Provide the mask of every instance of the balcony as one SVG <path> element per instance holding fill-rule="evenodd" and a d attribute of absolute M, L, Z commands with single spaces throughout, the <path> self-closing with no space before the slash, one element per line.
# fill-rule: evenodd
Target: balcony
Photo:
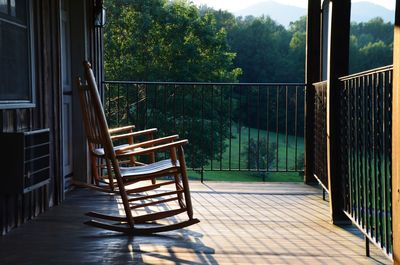
<path fill-rule="evenodd" d="M 159 127 L 159 136 L 178 133 L 189 141 L 186 151 L 195 215 L 201 222 L 185 229 L 147 237 L 129 237 L 84 226 L 85 212 L 96 210 L 111 214 L 118 212 L 121 205 L 118 196 L 100 194 L 89 190 L 76 190 L 68 193 L 66 202 L 42 215 L 34 221 L 0 238 L 0 256 L 5 257 L 4 264 L 53 264 L 100 263 L 125 264 L 131 262 L 150 264 L 333 264 L 384 264 L 389 262 L 393 250 L 391 191 L 391 119 L 392 67 L 388 66 L 340 78 L 341 149 L 339 173 L 343 183 L 343 204 L 335 205 L 355 225 L 332 225 L 332 203 L 325 196 L 330 190 L 327 168 L 327 88 L 326 83 L 314 84 L 314 99 L 306 104 L 313 107 L 313 127 L 307 131 L 312 141 L 305 140 L 305 84 L 244 84 L 133 82 L 108 81 L 103 83 L 106 113 L 111 127 L 134 124 L 140 129 Z M 319 185 L 304 185 L 304 148 L 312 149 L 314 157 L 312 172 Z M 29 258 L 20 254 L 20 249 L 29 249 Z M 164 127 L 162 120 L 168 120 L 172 127 Z M 161 203 L 158 207 L 167 207 Z"/>
<path fill-rule="evenodd" d="M 201 220 L 199 224 L 159 235 L 131 237 L 85 226 L 83 222 L 88 220 L 83 213 L 93 210 L 115 214 L 121 209 L 118 196 L 107 195 L 84 189 L 78 189 L 65 193 L 63 168 L 63 139 L 71 139 L 75 147 L 85 147 L 82 127 L 65 137 L 63 119 L 59 112 L 63 103 L 61 95 L 71 97 L 70 92 L 60 90 L 64 75 L 79 72 L 83 53 L 92 61 L 98 80 L 104 78 L 103 29 L 92 24 L 93 14 L 101 10 L 102 1 L 86 1 L 81 5 L 71 5 L 71 36 L 64 41 L 60 17 L 63 5 L 46 3 L 40 0 L 31 6 L 33 27 L 28 30 L 36 48 L 30 52 L 37 69 L 30 74 L 35 84 L 37 106 L 32 109 L 1 109 L 1 131 L 50 127 L 51 184 L 26 194 L 0 195 L 0 227 L 4 236 L 0 237 L 0 264 L 122 264 L 133 263 L 156 264 L 355 264 L 399 264 L 399 175 L 400 103 L 399 86 L 399 62 L 394 55 L 394 65 L 343 77 L 348 71 L 348 36 L 351 1 L 309 1 L 307 23 L 306 84 L 263 84 L 106 81 L 100 85 L 110 126 L 134 124 L 140 129 L 155 127 L 160 128 L 158 136 L 180 133 L 181 138 L 189 138 L 190 144 L 185 148 L 194 203 L 195 217 Z M 77 166 L 73 177 L 86 180 L 86 166 Z M 74 159 L 85 164 L 87 154 L 83 148 L 74 153 Z M 400 53 L 400 41 L 393 44 L 394 54 Z M 312 84 L 319 81 L 325 69 L 328 81 Z M 395 39 L 399 38 L 399 26 L 396 19 Z M 167 128 L 163 126 L 165 120 L 174 125 Z M 63 70 L 64 60 L 72 68 Z M 78 111 L 71 121 L 79 121 Z"/>
<path fill-rule="evenodd" d="M 329 203 L 321 199 L 321 190 L 304 184 L 207 182 L 203 184 L 199 181 L 192 181 L 191 184 L 195 215 L 201 222 L 184 230 L 179 230 L 158 235 L 145 237 L 139 236 L 131 237 L 84 226 L 83 222 L 88 219 L 82 214 L 90 210 L 98 210 L 115 214 L 118 197 L 101 194 L 87 190 L 78 190 L 67 194 L 67 200 L 61 206 L 53 208 L 33 221 L 0 238 L 0 254 L 3 264 L 386 264 L 388 261 L 378 248 L 371 248 L 371 258 L 365 257 L 365 248 L 363 236 L 354 226 L 337 227 L 329 223 Z"/>

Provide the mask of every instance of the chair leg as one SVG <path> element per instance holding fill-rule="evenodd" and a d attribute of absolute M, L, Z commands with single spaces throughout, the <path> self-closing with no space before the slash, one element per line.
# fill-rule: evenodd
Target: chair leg
<path fill-rule="evenodd" d="M 182 178 L 182 182 L 184 190 L 185 200 L 186 204 L 187 212 L 189 219 L 193 219 L 193 212 L 189 186 L 187 173 L 186 170 L 186 164 L 184 156 L 184 151 L 182 146 L 181 145 L 178 149 L 178 158 L 179 158 L 181 174 Z"/>
<path fill-rule="evenodd" d="M 114 191 L 114 181 L 112 173 L 113 172 L 112 169 L 109 159 L 105 158 L 106 162 L 107 170 L 109 181 L 109 186 L 111 191 Z"/>
<path fill-rule="evenodd" d="M 150 159 L 150 163 L 155 163 L 156 159 L 155 158 L 155 153 L 152 153 L 149 158 Z M 151 179 L 151 181 L 153 185 L 156 184 L 156 178 L 152 178 L 154 179 Z M 153 135 L 151 135 L 151 139 L 153 139 Z"/>
<path fill-rule="evenodd" d="M 117 183 L 119 191 L 123 204 L 126 218 L 127 222 L 130 228 L 134 229 L 134 221 L 130 207 L 129 200 L 122 178 L 118 170 L 115 177 L 117 182 Z M 112 160 L 112 165 L 114 168 L 118 168 L 119 166 L 116 158 Z M 108 160 L 107 166 L 109 166 L 111 171 L 111 166 L 110 160 L 106 158 L 107 162 Z M 112 172 L 110 171 L 109 171 L 110 174 Z"/>
<path fill-rule="evenodd" d="M 179 183 L 180 183 L 180 178 L 178 174 L 175 174 L 174 176 L 176 189 L 177 191 L 181 190 L 181 187 Z M 181 208 L 185 208 L 185 203 L 184 205 L 182 193 L 178 193 L 178 201 Z"/>
<path fill-rule="evenodd" d="M 91 163 L 92 179 L 92 183 L 93 183 L 98 186 L 99 184 L 99 178 L 97 162 L 97 157 L 96 157 L 93 155 L 91 155 Z"/>

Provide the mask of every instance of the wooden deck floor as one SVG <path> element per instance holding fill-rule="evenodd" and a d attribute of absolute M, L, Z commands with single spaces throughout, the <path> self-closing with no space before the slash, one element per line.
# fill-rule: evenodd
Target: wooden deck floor
<path fill-rule="evenodd" d="M 151 236 L 130 237 L 85 226 L 81 223 L 89 219 L 82 214 L 93 209 L 109 213 L 116 201 L 115 197 L 86 190 L 72 191 L 63 205 L 53 208 L 36 219 L 0 238 L 0 264 L 32 264 L 36 265 L 54 264 L 58 265 L 77 264 L 255 264 L 391 264 L 372 245 L 372 258 L 365 258 L 364 241 L 359 232 L 353 227 L 340 228 L 329 223 L 328 210 L 328 203 L 322 200 L 320 190 L 301 184 L 266 184 L 220 183 L 209 182 L 204 184 L 191 182 L 195 215 L 201 222 L 186 229 L 165 233 L 161 235 Z"/>

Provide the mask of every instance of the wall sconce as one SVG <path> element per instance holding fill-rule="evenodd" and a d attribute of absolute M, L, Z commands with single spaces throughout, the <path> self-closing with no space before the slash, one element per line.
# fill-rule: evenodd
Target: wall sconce
<path fill-rule="evenodd" d="M 106 9 L 104 8 L 103 1 L 101 0 L 97 0 L 95 1 L 94 14 L 94 26 L 97 27 L 101 28 L 105 26 L 106 22 Z"/>

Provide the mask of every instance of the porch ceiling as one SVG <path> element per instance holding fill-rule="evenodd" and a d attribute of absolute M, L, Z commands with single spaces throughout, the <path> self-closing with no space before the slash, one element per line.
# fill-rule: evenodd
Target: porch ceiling
<path fill-rule="evenodd" d="M 66 202 L 61 206 L 53 208 L 35 220 L 0 238 L 0 264 L 182 264 L 366 264 L 389 263 L 378 251 L 372 247 L 371 254 L 374 259 L 365 257 L 364 241 L 358 230 L 352 227 L 340 228 L 330 224 L 328 203 L 322 200 L 320 190 L 301 184 L 260 184 L 213 182 L 204 183 L 191 182 L 195 216 L 202 222 L 186 229 L 165 233 L 161 235 L 142 237 L 130 237 L 89 227 L 82 224 L 87 219 L 83 214 L 90 210 L 111 213 L 116 201 L 115 197 L 86 190 L 74 191 L 68 194 Z"/>

